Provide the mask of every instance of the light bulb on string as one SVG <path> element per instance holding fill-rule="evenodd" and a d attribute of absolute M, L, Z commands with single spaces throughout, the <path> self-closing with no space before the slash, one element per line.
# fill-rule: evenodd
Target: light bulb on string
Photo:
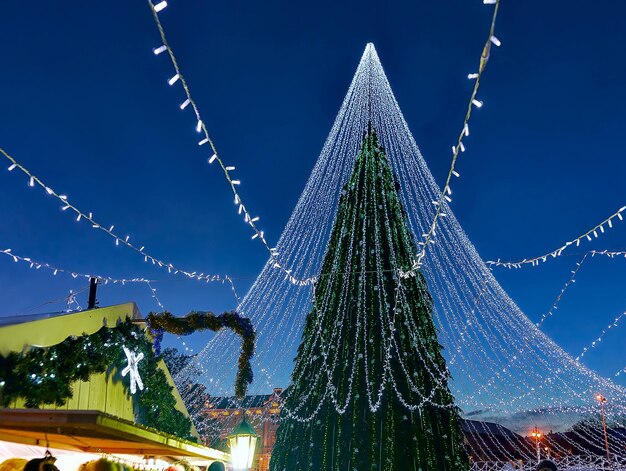
<path fill-rule="evenodd" d="M 165 9 L 167 6 L 168 5 L 166 1 L 162 1 L 153 6 L 154 10 L 158 13 Z"/>

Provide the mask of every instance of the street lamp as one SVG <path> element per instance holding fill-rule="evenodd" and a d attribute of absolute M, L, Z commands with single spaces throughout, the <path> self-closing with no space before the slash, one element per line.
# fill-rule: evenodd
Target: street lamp
<path fill-rule="evenodd" d="M 604 434 L 606 453 L 607 458 L 610 462 L 609 448 L 607 431 L 605 417 L 605 408 L 604 406 L 607 400 L 602 394 L 598 394 L 594 397 L 601 403 L 601 412 L 602 422 Z"/>
<path fill-rule="evenodd" d="M 534 439 L 536 441 L 537 457 L 537 461 L 539 464 L 540 460 L 540 445 L 539 443 L 542 435 L 540 431 L 535 426 L 531 435 Z"/>
<path fill-rule="evenodd" d="M 234 471 L 247 471 L 251 468 L 255 452 L 256 444 L 259 436 L 248 423 L 244 417 L 243 421 L 235 428 L 231 434 L 227 436 L 231 452 L 231 457 Z"/>

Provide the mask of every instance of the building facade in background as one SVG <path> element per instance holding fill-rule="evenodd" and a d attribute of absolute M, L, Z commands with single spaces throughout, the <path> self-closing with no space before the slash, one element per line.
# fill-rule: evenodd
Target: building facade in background
<path fill-rule="evenodd" d="M 283 389 L 275 388 L 271 394 L 246 396 L 243 401 L 237 401 L 232 397 L 218 397 L 212 398 L 207 402 L 204 413 L 214 432 L 210 444 L 219 449 L 227 449 L 227 435 L 245 418 L 260 436 L 257 445 L 255 459 L 251 471 L 267 471 L 275 441 L 283 401 L 281 397 Z"/>

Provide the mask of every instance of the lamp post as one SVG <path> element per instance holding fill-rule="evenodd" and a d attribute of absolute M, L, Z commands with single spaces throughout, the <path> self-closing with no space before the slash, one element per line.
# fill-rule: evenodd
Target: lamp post
<path fill-rule="evenodd" d="M 542 435 L 540 431 L 535 426 L 531 435 L 534 439 L 536 441 L 537 459 L 537 463 L 541 462 L 540 461 L 540 442 L 539 444 Z"/>
<path fill-rule="evenodd" d="M 235 428 L 231 434 L 227 436 L 231 452 L 231 456 L 233 467 L 233 471 L 249 471 L 252 465 L 257 441 L 259 436 L 246 420 L 244 415 L 242 422 Z"/>
<path fill-rule="evenodd" d="M 610 461 L 609 448 L 607 431 L 605 417 L 605 408 L 604 406 L 607 400 L 602 394 L 598 394 L 594 397 L 601 403 L 601 413 L 603 429 L 605 442 L 605 445 L 607 461 Z"/>

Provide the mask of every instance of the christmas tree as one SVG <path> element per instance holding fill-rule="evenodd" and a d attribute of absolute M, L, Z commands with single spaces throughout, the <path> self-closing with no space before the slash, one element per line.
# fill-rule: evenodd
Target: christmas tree
<path fill-rule="evenodd" d="M 340 197 L 338 211 L 316 286 L 312 309 L 307 317 L 270 465 L 271 471 L 334 471 L 405 470 L 438 471 L 463 470 L 469 468 L 463 450 L 459 416 L 448 387 L 449 375 L 432 317 L 433 302 L 421 272 L 405 278 L 398 269 L 411 267 L 416 250 L 398 194 L 390 166 L 371 123 L 366 130 L 353 172 Z"/>

